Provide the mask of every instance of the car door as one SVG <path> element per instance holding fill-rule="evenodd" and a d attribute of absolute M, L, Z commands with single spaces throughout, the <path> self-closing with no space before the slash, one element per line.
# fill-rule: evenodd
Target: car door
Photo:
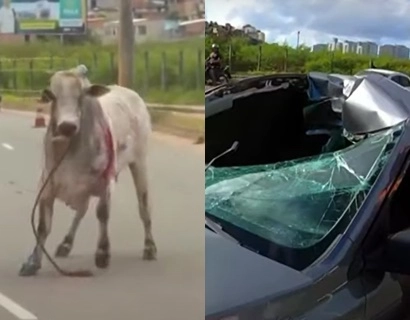
<path fill-rule="evenodd" d="M 410 227 L 410 198 L 407 193 L 410 187 L 410 153 L 398 177 L 392 180 L 392 187 L 375 223 L 373 225 L 364 244 L 363 255 L 364 264 L 369 263 L 365 261 L 381 261 L 371 258 L 382 254 L 383 246 L 383 240 L 389 235 Z M 366 312 L 366 320 L 387 320 L 402 319 L 403 314 L 408 312 L 403 301 L 408 301 L 403 298 L 410 297 L 410 277 L 408 276 L 378 271 L 368 271 L 364 270 L 362 274 L 362 282 L 367 291 Z"/>

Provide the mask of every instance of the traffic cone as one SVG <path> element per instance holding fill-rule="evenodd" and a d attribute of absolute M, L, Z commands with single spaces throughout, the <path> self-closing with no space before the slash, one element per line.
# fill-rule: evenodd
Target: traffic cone
<path fill-rule="evenodd" d="M 43 108 L 41 108 L 41 107 L 37 109 L 35 121 L 34 126 L 34 128 L 41 128 L 46 127 L 46 123 L 44 115 Z"/>

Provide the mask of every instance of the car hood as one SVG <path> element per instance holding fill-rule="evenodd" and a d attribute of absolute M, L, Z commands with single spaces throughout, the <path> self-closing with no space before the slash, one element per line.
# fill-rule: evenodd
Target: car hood
<path fill-rule="evenodd" d="M 206 317 L 224 316 L 238 307 L 263 299 L 271 301 L 277 299 L 286 294 L 301 288 L 312 283 L 311 279 L 299 272 L 255 253 L 232 242 L 207 229 L 205 230 L 206 241 Z"/>

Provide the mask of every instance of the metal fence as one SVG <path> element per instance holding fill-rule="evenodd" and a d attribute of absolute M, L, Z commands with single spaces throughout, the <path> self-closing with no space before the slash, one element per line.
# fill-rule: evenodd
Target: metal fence
<path fill-rule="evenodd" d="M 36 94 L 48 85 L 50 74 L 58 70 L 62 70 L 74 67 L 79 64 L 85 64 L 89 70 L 89 77 L 92 82 L 108 84 L 117 82 L 118 66 L 116 53 L 110 52 L 100 52 L 90 54 L 84 57 L 70 57 L 54 56 L 30 58 L 0 58 L 0 92 L 28 96 Z M 203 90 L 204 84 L 204 75 L 203 50 L 199 49 L 196 52 L 192 50 L 186 52 L 182 50 L 178 52 L 138 52 L 135 56 L 135 88 L 143 94 L 152 90 L 168 91 L 177 89 L 187 91 Z"/>

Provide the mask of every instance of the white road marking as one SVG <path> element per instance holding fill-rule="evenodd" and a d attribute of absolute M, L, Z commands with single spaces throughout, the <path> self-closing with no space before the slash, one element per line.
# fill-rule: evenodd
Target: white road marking
<path fill-rule="evenodd" d="M 1 306 L 12 314 L 16 317 L 21 320 L 39 320 L 36 316 L 25 309 L 12 300 L 7 297 L 1 293 L 0 294 L 0 306 Z"/>
<path fill-rule="evenodd" d="M 6 143 L 2 143 L 2 146 L 6 149 L 10 150 L 14 150 L 13 146 L 11 146 L 11 145 Z"/>

